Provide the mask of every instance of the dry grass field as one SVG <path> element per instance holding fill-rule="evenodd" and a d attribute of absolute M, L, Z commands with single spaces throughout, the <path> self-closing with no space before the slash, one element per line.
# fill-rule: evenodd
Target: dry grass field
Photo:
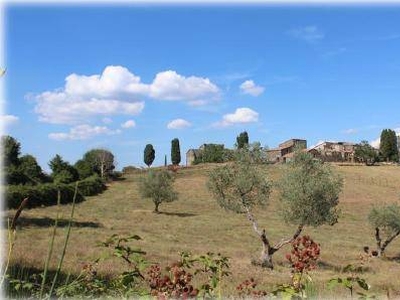
<path fill-rule="evenodd" d="M 181 251 L 190 251 L 195 254 L 203 254 L 209 251 L 222 254 L 230 258 L 232 277 L 222 283 L 224 295 L 235 295 L 235 288 L 241 281 L 253 277 L 259 282 L 261 287 L 271 287 L 275 284 L 290 282 L 290 272 L 285 257 L 291 246 L 284 247 L 274 255 L 275 269 L 271 271 L 252 266 L 250 260 L 259 255 L 262 245 L 245 216 L 227 212 L 219 207 L 208 191 L 206 185 L 208 172 L 216 165 L 206 165 L 180 169 L 175 183 L 179 196 L 179 201 L 160 204 L 161 214 L 153 214 L 153 201 L 139 197 L 137 186 L 140 174 L 127 175 L 124 180 L 113 182 L 104 193 L 77 204 L 73 227 L 63 269 L 65 273 L 79 273 L 84 263 L 91 261 L 103 255 L 106 250 L 95 245 L 99 241 L 103 241 L 112 234 L 139 234 L 143 239 L 135 243 L 148 253 L 147 258 L 153 262 L 160 262 L 165 265 L 178 259 Z M 343 175 L 345 183 L 340 199 L 341 216 L 337 225 L 317 228 L 305 228 L 303 233 L 309 235 L 321 245 L 321 257 L 319 267 L 312 274 L 319 296 L 325 298 L 343 298 L 349 294 L 341 288 L 330 290 L 326 287 L 327 280 L 341 275 L 342 268 L 351 263 L 358 263 L 363 246 L 375 247 L 374 230 L 368 225 L 367 216 L 371 207 L 375 204 L 399 201 L 400 193 L 400 166 L 333 166 L 337 171 Z M 43 268 L 53 224 L 57 211 L 57 206 L 23 211 L 19 224 L 12 262 L 39 268 Z M 372 292 L 387 297 L 400 298 L 400 239 L 397 239 L 387 248 L 387 259 L 372 258 L 366 266 L 367 270 L 361 274 L 372 287 Z M 260 226 L 266 230 L 274 243 L 294 233 L 295 226 L 283 223 L 278 213 L 279 195 L 275 190 L 271 197 L 269 207 L 254 212 Z M 119 274 L 124 265 L 112 259 L 99 264 L 99 272 L 106 274 Z M 275 182 L 282 173 L 282 165 L 265 166 L 265 173 Z M 58 230 L 54 253 L 59 254 L 63 242 L 66 225 Z M 71 205 L 64 205 L 60 208 L 61 218 L 67 220 L 70 213 Z M 58 255 L 53 255 L 52 268 L 56 266 Z M 15 211 L 6 211 L 4 218 L 13 215 Z"/>

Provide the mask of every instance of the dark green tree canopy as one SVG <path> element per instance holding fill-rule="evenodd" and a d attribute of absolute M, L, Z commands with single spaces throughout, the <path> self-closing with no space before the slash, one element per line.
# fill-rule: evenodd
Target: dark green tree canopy
<path fill-rule="evenodd" d="M 155 158 L 155 151 L 152 144 L 147 144 L 144 150 L 144 163 L 149 167 L 151 166 Z"/>
<path fill-rule="evenodd" d="M 399 159 L 399 154 L 397 144 L 397 139 L 396 132 L 393 130 L 389 129 L 385 129 L 381 132 L 380 141 L 380 151 L 383 159 L 387 161 L 397 162 Z"/>
<path fill-rule="evenodd" d="M 179 139 L 177 138 L 176 138 L 171 141 L 171 161 L 173 165 L 179 165 L 179 164 L 181 161 L 180 147 L 179 143 Z"/>
<path fill-rule="evenodd" d="M 100 177 L 104 179 L 110 177 L 115 169 L 115 165 L 114 156 L 111 151 L 104 149 L 92 149 L 84 154 L 83 160 L 90 164 L 93 171 L 97 173 Z"/>
<path fill-rule="evenodd" d="M 39 183 L 43 181 L 44 177 L 44 175 L 42 169 L 38 163 L 35 157 L 29 154 L 27 154 L 20 157 L 20 165 L 19 167 L 21 171 L 22 172 L 30 179 L 35 183 Z"/>
<path fill-rule="evenodd" d="M 19 164 L 19 158 L 21 145 L 20 144 L 16 139 L 8 135 L 2 137 L 2 142 L 4 154 L 4 165 L 6 166 L 15 165 L 15 166 Z"/>
<path fill-rule="evenodd" d="M 376 150 L 366 141 L 361 141 L 360 143 L 355 146 L 354 156 L 358 161 L 363 162 L 367 165 L 373 165 L 374 163 L 378 161 L 378 154 Z"/>
<path fill-rule="evenodd" d="M 236 141 L 237 147 L 238 149 L 242 149 L 244 146 L 249 144 L 249 139 L 248 134 L 245 130 L 244 132 L 242 132 L 237 136 Z"/>
<path fill-rule="evenodd" d="M 63 160 L 61 156 L 57 154 L 49 163 L 49 165 L 52 171 L 51 175 L 54 181 L 58 183 L 70 183 L 78 180 L 79 178 L 79 174 L 77 170 L 71 165 L 66 161 Z"/>
<path fill-rule="evenodd" d="M 95 172 L 92 168 L 92 165 L 87 161 L 83 159 L 79 159 L 74 165 L 74 166 L 77 171 L 79 175 L 79 179 L 81 179 L 81 180 L 91 176 L 91 175 L 95 174 Z"/>

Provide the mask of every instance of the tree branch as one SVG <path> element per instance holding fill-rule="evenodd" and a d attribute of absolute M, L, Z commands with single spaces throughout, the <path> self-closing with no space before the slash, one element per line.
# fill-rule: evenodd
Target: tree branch
<path fill-rule="evenodd" d="M 303 225 L 299 225 L 296 231 L 292 237 L 288 239 L 285 240 L 285 239 L 282 240 L 273 247 L 273 253 L 280 249 L 281 248 L 285 245 L 290 243 L 296 239 L 299 236 L 302 231 L 303 227 Z"/>
<path fill-rule="evenodd" d="M 387 239 L 386 239 L 381 248 L 381 252 L 384 252 L 385 248 L 387 247 L 389 243 L 393 241 L 400 233 L 400 231 L 399 229 L 396 233 Z"/>

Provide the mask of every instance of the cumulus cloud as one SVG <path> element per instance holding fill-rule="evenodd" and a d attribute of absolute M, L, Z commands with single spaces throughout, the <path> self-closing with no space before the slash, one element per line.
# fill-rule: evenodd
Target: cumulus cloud
<path fill-rule="evenodd" d="M 122 124 L 121 125 L 122 128 L 132 128 L 136 126 L 136 124 L 134 120 L 129 120 L 127 121 Z"/>
<path fill-rule="evenodd" d="M 224 127 L 231 126 L 237 124 L 241 124 L 258 122 L 258 120 L 259 114 L 255 111 L 249 108 L 237 108 L 234 113 L 224 115 L 221 121 L 215 124 L 213 124 L 217 127 Z"/>
<path fill-rule="evenodd" d="M 5 124 L 3 125 L 8 126 L 16 123 L 20 120 L 19 119 L 17 116 L 11 115 L 0 115 L 0 123 Z"/>
<path fill-rule="evenodd" d="M 121 131 L 117 129 L 118 130 L 112 130 L 104 126 L 92 126 L 85 124 L 72 127 L 68 133 L 59 132 L 61 133 L 51 133 L 47 136 L 51 139 L 60 141 L 65 140 L 86 140 L 94 137 L 100 135 L 113 135 L 121 133 Z"/>
<path fill-rule="evenodd" d="M 298 39 L 304 40 L 308 42 L 314 42 L 323 39 L 325 35 L 315 26 L 306 26 L 304 27 L 294 28 L 288 31 L 289 34 L 294 37 Z"/>
<path fill-rule="evenodd" d="M 36 103 L 35 111 L 39 116 L 39 120 L 50 123 L 59 124 L 76 124 L 87 122 L 88 118 L 101 115 L 114 115 L 118 114 L 137 115 L 144 110 L 144 102 L 139 98 L 148 97 L 160 100 L 186 101 L 191 105 L 203 105 L 219 97 L 219 88 L 207 78 L 193 76 L 185 77 L 171 70 L 158 73 L 150 84 L 143 83 L 140 77 L 130 72 L 127 68 L 120 66 L 107 66 L 101 74 L 87 76 L 85 75 L 72 74 L 66 77 L 64 88 L 52 91 L 46 91 L 35 96 Z"/>
<path fill-rule="evenodd" d="M 191 123 L 183 119 L 177 119 L 173 120 L 167 124 L 167 128 L 170 129 L 181 129 L 186 128 L 191 126 Z"/>
<path fill-rule="evenodd" d="M 175 71 L 169 70 L 157 74 L 153 82 L 150 86 L 150 97 L 162 100 L 181 100 L 196 101 L 207 98 L 215 99 L 219 93 L 219 88 L 207 78 L 195 77 L 196 76 L 185 77 L 176 73 Z"/>
<path fill-rule="evenodd" d="M 251 95 L 256 97 L 257 96 L 261 95 L 264 92 L 265 88 L 261 86 L 257 86 L 254 82 L 253 80 L 246 80 L 240 85 L 240 89 L 241 89 L 243 93 Z"/>

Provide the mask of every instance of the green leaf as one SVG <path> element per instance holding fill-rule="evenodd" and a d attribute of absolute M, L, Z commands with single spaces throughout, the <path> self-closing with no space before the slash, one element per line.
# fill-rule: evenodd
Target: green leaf
<path fill-rule="evenodd" d="M 357 276 L 356 280 L 359 286 L 363 289 L 367 291 L 370 289 L 370 285 L 364 280 L 366 279 L 358 278 Z"/>

